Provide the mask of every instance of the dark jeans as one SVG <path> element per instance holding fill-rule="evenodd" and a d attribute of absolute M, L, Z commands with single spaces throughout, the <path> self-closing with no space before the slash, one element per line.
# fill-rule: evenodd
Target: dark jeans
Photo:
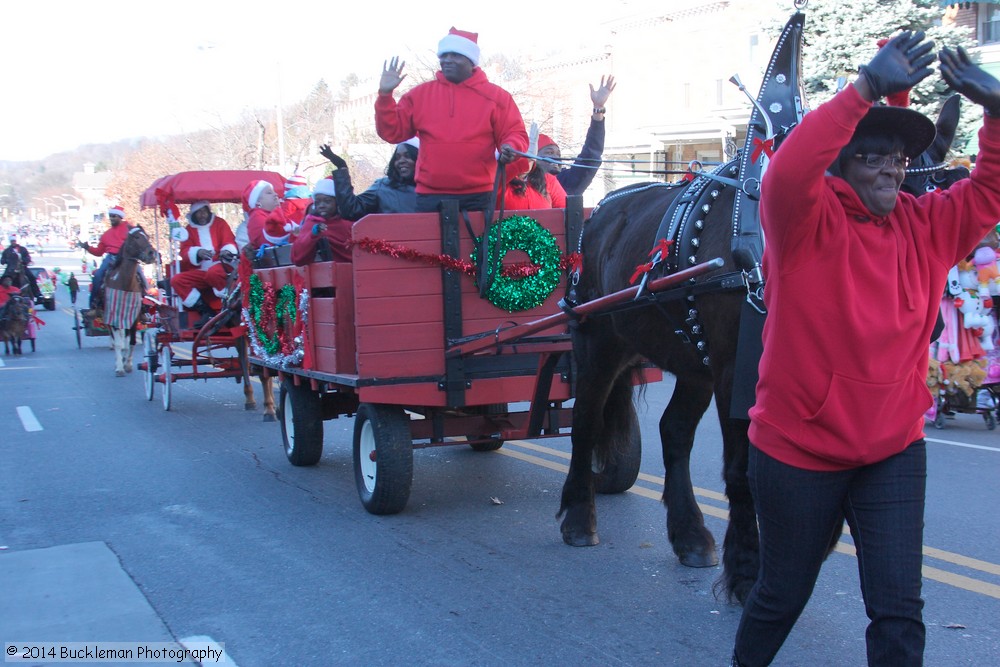
<path fill-rule="evenodd" d="M 808 601 L 834 533 L 839 534 L 845 516 L 856 546 L 861 589 L 870 622 L 866 632 L 868 665 L 914 667 L 922 664 L 925 636 L 921 596 L 922 540 L 926 474 L 926 448 L 922 439 L 900 453 L 876 464 L 843 471 L 816 472 L 787 465 L 750 446 L 748 473 L 760 530 L 760 571 L 746 603 L 736 637 L 735 654 L 742 666 L 755 667 L 770 664 Z"/>
<path fill-rule="evenodd" d="M 416 212 L 439 212 L 440 203 L 445 200 L 457 200 L 459 204 L 459 210 L 468 211 L 486 211 L 494 196 L 493 191 L 465 195 L 431 194 L 416 194 Z"/>

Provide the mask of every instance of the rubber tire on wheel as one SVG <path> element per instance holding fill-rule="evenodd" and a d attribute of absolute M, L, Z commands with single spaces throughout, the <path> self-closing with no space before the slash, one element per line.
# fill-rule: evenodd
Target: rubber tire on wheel
<path fill-rule="evenodd" d="M 80 330 L 81 326 L 79 315 L 79 311 L 74 307 L 74 328 L 78 349 L 82 349 L 82 343 Z"/>
<path fill-rule="evenodd" d="M 164 410 L 169 412 L 172 402 L 172 351 L 169 344 L 162 346 L 160 364 L 163 371 L 163 390 L 162 401 Z"/>
<path fill-rule="evenodd" d="M 157 363 L 156 346 L 156 334 L 151 330 L 145 330 L 143 333 L 143 355 L 146 365 L 144 376 L 144 386 L 146 398 L 150 401 L 153 399 L 155 391 Z"/>
<path fill-rule="evenodd" d="M 640 428 L 634 405 L 630 405 L 629 423 L 626 446 L 620 451 L 615 452 L 614 460 L 606 462 L 602 467 L 595 461 L 591 463 L 594 474 L 595 492 L 603 494 L 615 494 L 625 492 L 634 485 L 638 477 L 641 464 L 642 449 Z"/>
<path fill-rule="evenodd" d="M 56 308 L 55 299 L 44 301 L 43 305 L 46 310 L 50 311 L 54 311 Z"/>
<path fill-rule="evenodd" d="M 405 508 L 411 491 L 413 472 L 413 446 L 408 416 L 401 407 L 366 403 L 361 403 L 355 418 L 353 445 L 353 458 L 356 484 L 362 504 L 368 512 L 377 515 L 397 514 Z"/>
<path fill-rule="evenodd" d="M 291 464 L 297 466 L 311 466 L 317 464 L 322 456 L 323 446 L 323 425 L 320 395 L 311 389 L 308 384 L 295 385 L 291 377 L 287 377 L 281 382 L 278 411 L 282 440 L 286 456 Z"/>

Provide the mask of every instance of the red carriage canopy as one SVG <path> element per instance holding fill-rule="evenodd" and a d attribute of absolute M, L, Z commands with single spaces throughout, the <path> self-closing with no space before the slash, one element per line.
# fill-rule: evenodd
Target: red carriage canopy
<path fill-rule="evenodd" d="M 248 183 L 255 180 L 265 180 L 272 184 L 279 196 L 283 195 L 285 178 L 276 172 L 252 170 L 217 170 L 213 171 L 188 171 L 160 177 L 140 195 L 140 208 L 162 208 L 163 204 L 168 201 L 177 204 L 188 204 L 204 200 L 215 203 L 231 202 L 240 204 L 242 194 Z"/>

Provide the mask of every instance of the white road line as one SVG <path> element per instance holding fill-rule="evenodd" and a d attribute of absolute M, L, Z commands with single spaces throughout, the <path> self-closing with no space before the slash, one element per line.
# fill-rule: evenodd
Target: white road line
<path fill-rule="evenodd" d="M 1000 452 L 1000 448 L 978 445 L 931 438 L 924 438 L 928 442 L 932 442 L 949 445 L 996 452 Z"/>
<path fill-rule="evenodd" d="M 23 426 L 26 431 L 30 432 L 44 430 L 40 423 L 34 415 L 30 407 L 26 406 L 18 406 L 16 409 Z"/>

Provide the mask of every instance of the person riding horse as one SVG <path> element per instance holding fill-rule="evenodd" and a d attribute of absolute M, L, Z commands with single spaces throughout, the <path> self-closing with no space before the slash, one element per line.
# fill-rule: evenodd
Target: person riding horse
<path fill-rule="evenodd" d="M 16 235 L 11 234 L 9 238 L 9 245 L 0 256 L 0 263 L 6 267 L 2 275 L 10 278 L 13 286 L 19 288 L 28 287 L 32 297 L 37 299 L 41 294 L 33 273 L 26 268 L 32 263 L 30 254 L 26 248 L 18 244 Z"/>
<path fill-rule="evenodd" d="M 124 221 L 125 213 L 121 206 L 113 206 L 108 211 L 108 218 L 111 226 L 101 236 L 97 245 L 93 247 L 82 241 L 78 242 L 78 247 L 95 256 L 104 256 L 100 267 L 93 272 L 89 305 L 91 311 L 102 309 L 104 296 L 103 283 L 105 274 L 113 264 L 117 262 L 119 252 L 132 226 L 129 222 Z M 139 267 L 139 271 L 143 288 L 145 288 L 145 280 Z"/>

